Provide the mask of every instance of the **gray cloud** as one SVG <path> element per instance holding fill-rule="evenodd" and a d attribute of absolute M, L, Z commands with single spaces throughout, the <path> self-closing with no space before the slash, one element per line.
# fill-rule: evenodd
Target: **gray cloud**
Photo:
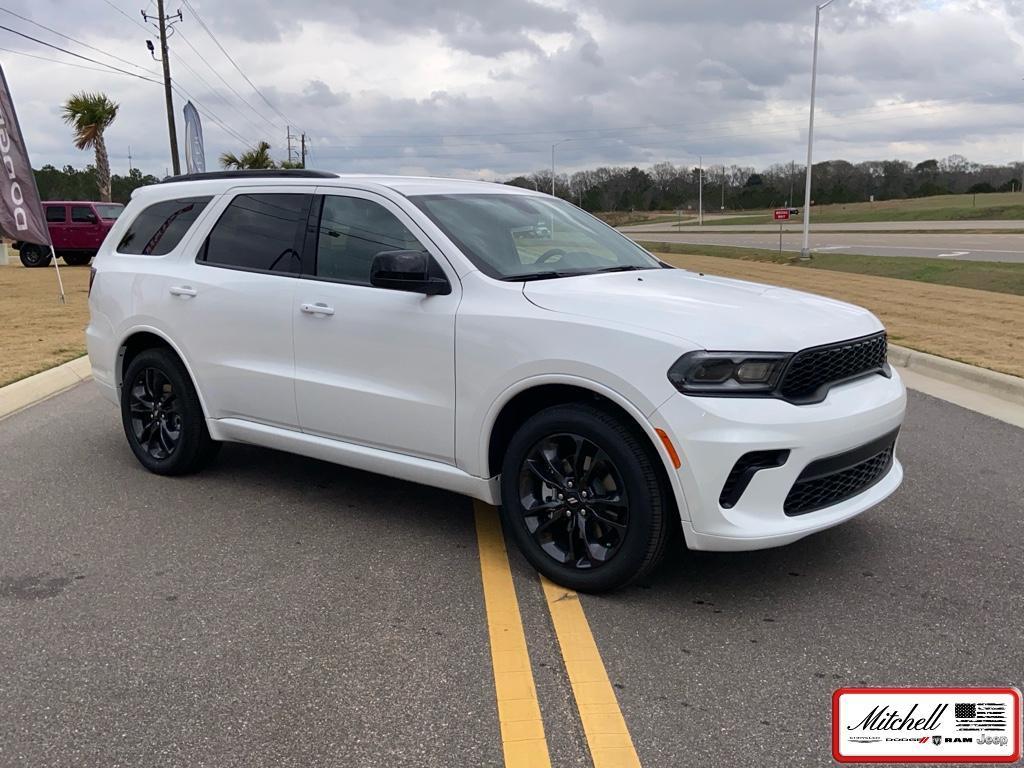
<path fill-rule="evenodd" d="M 814 3 L 807 0 L 692 0 L 562 2 L 441 0 L 432 4 L 397 0 L 314 0 L 288 8 L 270 0 L 254 0 L 243 7 L 226 0 L 191 0 L 215 34 L 290 124 L 309 134 L 314 164 L 341 170 L 502 176 L 547 166 L 553 142 L 572 138 L 556 150 L 560 169 L 667 160 L 690 165 L 700 154 L 711 161 L 758 165 L 801 157 L 805 125 Z M 817 156 L 858 160 L 912 153 L 911 161 L 958 152 L 981 161 L 1007 161 L 1019 154 L 1016 117 L 1020 83 L 1011 73 L 1024 68 L 1024 3 L 992 0 L 838 0 L 823 14 Z M 129 144 L 136 165 L 161 174 L 168 163 L 161 91 L 155 84 L 0 54 L 20 107 L 35 163 L 82 164 L 91 158 L 73 149 L 58 106 L 71 90 L 100 87 L 123 105 L 109 139 L 117 169 L 125 170 Z M 176 78 L 199 102 L 249 142 L 267 138 L 282 158 L 285 121 L 266 106 L 227 62 L 186 10 L 182 31 L 262 118 L 230 92 L 189 47 L 175 42 L 171 59 Z M 106 5 L 36 0 L 12 6 L 17 11 L 147 68 L 156 68 L 142 45 L 146 33 Z M 240 141 L 206 118 L 208 162 L 223 150 L 239 150 Z M 49 57 L 68 58 L 0 32 L 0 45 Z M 90 55 L 88 51 L 13 20 L 9 25 Z M 127 0 L 111 0 L 134 16 Z"/>

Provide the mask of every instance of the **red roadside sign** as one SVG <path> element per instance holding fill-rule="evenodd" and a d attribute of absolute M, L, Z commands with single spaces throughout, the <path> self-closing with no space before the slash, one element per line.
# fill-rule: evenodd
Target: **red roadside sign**
<path fill-rule="evenodd" d="M 790 220 L 790 211 L 787 209 L 775 209 L 774 212 L 774 220 Z"/>

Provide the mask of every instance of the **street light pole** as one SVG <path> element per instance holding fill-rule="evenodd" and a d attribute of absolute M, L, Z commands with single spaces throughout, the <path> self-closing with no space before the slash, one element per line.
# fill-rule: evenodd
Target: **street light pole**
<path fill-rule="evenodd" d="M 551 195 L 555 197 L 555 150 L 558 145 L 573 141 L 573 139 L 563 139 L 552 144 L 551 149 L 551 173 L 552 177 L 551 182 Z"/>
<path fill-rule="evenodd" d="M 803 214 L 803 240 L 800 256 L 800 260 L 809 260 L 811 256 L 809 246 L 809 234 L 811 195 L 813 136 L 815 107 L 816 73 L 820 16 L 822 10 L 835 1 L 829 0 L 816 6 L 812 64 L 810 107 L 808 135 L 807 164 L 806 169 L 804 209 Z"/>
<path fill-rule="evenodd" d="M 703 175 L 702 156 L 699 156 L 699 225 L 703 226 Z"/>

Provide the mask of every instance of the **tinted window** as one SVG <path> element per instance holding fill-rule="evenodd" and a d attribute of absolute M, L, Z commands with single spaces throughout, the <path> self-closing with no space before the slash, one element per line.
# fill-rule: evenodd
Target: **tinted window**
<path fill-rule="evenodd" d="M 71 218 L 72 222 L 81 223 L 92 223 L 94 214 L 91 208 L 87 206 L 71 206 Z"/>
<path fill-rule="evenodd" d="M 200 259 L 211 264 L 250 270 L 297 274 L 301 271 L 301 244 L 312 196 L 304 194 L 256 194 L 237 196 L 227 207 L 208 237 Z"/>
<path fill-rule="evenodd" d="M 66 211 L 64 206 L 46 206 L 45 213 L 47 222 L 61 223 L 66 221 Z"/>
<path fill-rule="evenodd" d="M 124 210 L 124 206 L 120 204 L 107 203 L 105 204 L 96 204 L 95 209 L 101 218 L 107 220 L 116 220 Z"/>
<path fill-rule="evenodd" d="M 140 255 L 163 255 L 170 252 L 179 243 L 212 197 L 205 196 L 164 201 L 147 207 L 138 214 L 120 241 L 116 249 L 118 253 Z"/>
<path fill-rule="evenodd" d="M 423 250 L 422 246 L 412 233 L 392 214 L 375 202 L 353 197 L 325 196 L 319 226 L 316 275 L 327 279 L 369 285 L 370 268 L 373 257 L 382 251 L 401 250 Z"/>

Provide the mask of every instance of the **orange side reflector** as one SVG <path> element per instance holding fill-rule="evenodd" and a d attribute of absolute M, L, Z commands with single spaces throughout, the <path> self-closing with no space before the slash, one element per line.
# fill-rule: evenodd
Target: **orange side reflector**
<path fill-rule="evenodd" d="M 666 432 L 660 428 L 656 428 L 655 431 L 663 443 L 675 468 L 679 469 L 681 465 L 681 461 L 678 454 Z"/>

